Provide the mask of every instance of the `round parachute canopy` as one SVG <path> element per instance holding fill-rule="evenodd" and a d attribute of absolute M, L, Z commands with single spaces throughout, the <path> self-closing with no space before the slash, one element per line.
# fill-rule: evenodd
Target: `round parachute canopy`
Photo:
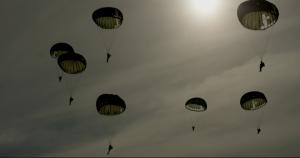
<path fill-rule="evenodd" d="M 65 43 L 57 43 L 53 45 L 50 50 L 50 54 L 52 58 L 58 58 L 60 55 L 68 53 L 73 53 L 74 51 L 73 49 L 69 44 Z"/>
<path fill-rule="evenodd" d="M 82 55 L 75 53 L 67 53 L 60 55 L 58 59 L 58 64 L 62 70 L 66 73 L 71 74 L 77 74 L 82 72 L 86 69 L 87 63 L 85 59 Z"/>
<path fill-rule="evenodd" d="M 245 28 L 252 30 L 264 30 L 269 28 L 274 25 L 277 21 L 279 17 L 279 12 L 276 6 L 273 4 L 265 0 L 249 0 L 240 4 L 237 11 L 237 15 L 240 22 Z"/>
<path fill-rule="evenodd" d="M 192 111 L 198 112 L 202 112 L 206 110 L 207 108 L 207 104 L 205 100 L 201 98 L 192 98 L 188 100 L 185 105 L 185 108 Z"/>
<path fill-rule="evenodd" d="M 103 94 L 99 96 L 96 103 L 96 107 L 99 114 L 111 116 L 116 115 L 118 115 L 124 112 L 126 108 L 126 104 L 125 104 L 124 100 L 117 95 L 111 94 Z"/>
<path fill-rule="evenodd" d="M 123 21 L 123 17 L 122 13 L 119 9 L 110 7 L 103 7 L 105 8 L 101 8 L 93 12 L 92 17 L 94 21 L 100 28 L 105 29 L 116 29 L 120 27 Z"/>
<path fill-rule="evenodd" d="M 255 110 L 259 109 L 265 105 L 266 105 L 267 101 L 267 100 L 264 94 L 260 92 L 256 91 L 251 91 L 253 92 L 249 92 L 243 95 L 240 101 L 240 102 L 242 109 L 247 110 Z"/>

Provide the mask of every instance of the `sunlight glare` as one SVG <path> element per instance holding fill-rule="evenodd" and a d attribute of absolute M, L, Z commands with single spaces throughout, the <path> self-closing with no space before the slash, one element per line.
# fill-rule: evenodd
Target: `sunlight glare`
<path fill-rule="evenodd" d="M 200 13 L 204 15 L 212 15 L 217 9 L 219 5 L 219 0 L 191 0 L 191 6 L 194 11 Z"/>

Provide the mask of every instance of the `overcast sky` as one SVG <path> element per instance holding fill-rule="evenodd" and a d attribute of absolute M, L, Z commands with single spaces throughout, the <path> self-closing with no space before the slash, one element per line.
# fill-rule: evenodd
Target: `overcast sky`
<path fill-rule="evenodd" d="M 300 17 L 300 0 L 271 0 L 279 9 L 280 15 L 279 20 L 273 28 L 266 31 L 250 31 L 241 26 L 236 15 L 237 7 L 243 0 L 220 0 L 213 13 L 209 14 L 196 9 L 192 0 L 27 0 L 0 0 L 1 31 L 0 38 L 1 55 L 0 110 L 0 156 L 106 156 L 107 147 L 110 139 L 114 148 L 110 156 L 300 156 L 300 105 L 300 71 L 299 66 L 300 52 Z M 84 56 L 88 62 L 86 71 L 78 75 L 65 75 L 62 83 L 58 82 L 57 76 L 59 72 L 56 60 L 51 58 L 49 52 L 51 46 L 58 42 L 66 42 L 73 46 L 74 50 Z M 124 23 L 115 33 L 115 38 L 112 48 L 110 64 L 105 64 L 106 56 L 101 37 L 108 37 L 96 26 L 91 17 L 94 10 L 107 6 L 119 8 L 124 14 Z M 105 118 L 96 112 L 96 98 L 103 93 L 117 94 L 125 100 L 127 107 L 124 113 L 114 118 Z M 268 100 L 268 104 L 261 110 L 254 112 L 242 111 L 239 102 L 244 93 L 255 90 L 263 92 Z M 202 113 L 190 112 L 184 108 L 185 101 L 193 97 L 203 97 L 208 104 L 208 110 Z M 267 66 L 259 74 L 258 67 L 262 55 Z M 68 106 L 68 98 L 71 90 L 75 99 L 72 106 Z M 260 119 L 262 131 L 260 135 L 256 135 L 256 127 Z M 196 131 L 192 132 L 191 127 L 196 123 Z"/>

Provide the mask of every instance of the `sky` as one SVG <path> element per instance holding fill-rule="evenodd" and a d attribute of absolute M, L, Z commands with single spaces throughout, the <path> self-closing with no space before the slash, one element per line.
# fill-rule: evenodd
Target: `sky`
<path fill-rule="evenodd" d="M 78 0 L 0 0 L 1 31 L 0 86 L 0 156 L 105 156 L 109 141 L 114 147 L 110 156 L 132 157 L 165 156 L 300 156 L 300 126 L 300 94 L 299 43 L 300 39 L 299 0 L 269 0 L 278 7 L 280 14 L 278 22 L 270 29 L 263 31 L 253 31 L 245 29 L 239 22 L 236 13 L 241 0 L 219 0 L 210 12 L 206 3 L 195 3 L 195 0 Z M 59 83 L 57 77 L 60 72 L 56 60 L 50 57 L 50 47 L 59 41 L 68 43 L 87 59 L 87 69 L 80 75 L 64 75 L 63 81 Z M 103 39 L 112 38 L 96 26 L 91 17 L 96 9 L 108 6 L 116 7 L 121 10 L 124 16 L 123 24 L 114 34 L 110 63 L 106 65 L 106 55 Z M 126 103 L 126 111 L 117 117 L 105 117 L 98 114 L 96 108 L 97 97 L 103 93 L 118 94 Z M 252 112 L 241 110 L 240 97 L 248 91 L 262 91 L 269 101 L 264 108 Z M 200 97 L 206 100 L 208 107 L 207 111 L 199 113 L 189 111 L 184 108 L 185 101 L 193 97 Z M 261 56 L 266 65 L 262 73 L 257 72 Z M 75 99 L 71 107 L 67 104 L 70 91 Z M 259 121 L 263 132 L 257 136 L 256 127 Z M 191 129 L 191 125 L 197 125 L 194 133 Z"/>

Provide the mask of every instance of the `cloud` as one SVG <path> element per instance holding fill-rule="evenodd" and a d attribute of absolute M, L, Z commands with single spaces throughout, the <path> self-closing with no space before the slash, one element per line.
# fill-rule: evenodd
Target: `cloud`
<path fill-rule="evenodd" d="M 35 2 L 20 2 L 2 1 L 8 7 L 0 11 L 6 13 L 15 6 L 20 9 L 15 11 L 11 18 L 7 18 L 8 14 L 1 14 L 2 19 L 16 19 L 19 14 L 25 14 L 18 22 L 24 24 L 20 26 L 15 20 L 9 21 L 1 38 L 8 43 L 0 44 L 4 53 L 1 58 L 1 93 L 0 122 L 1 126 L 0 139 L 0 155 L 5 156 L 105 156 L 107 146 L 110 140 L 115 148 L 111 156 L 298 156 L 298 137 L 299 129 L 296 125 L 299 118 L 299 86 L 298 53 L 297 10 L 289 11 L 290 7 L 297 6 L 298 1 L 278 2 L 283 19 L 275 28 L 264 58 L 266 65 L 262 73 L 258 72 L 259 58 L 264 50 L 267 33 L 260 34 L 244 30 L 236 20 L 236 1 L 224 6 L 224 19 L 220 21 L 216 20 L 209 24 L 191 20 L 182 9 L 182 1 L 174 1 L 174 7 L 167 2 L 155 1 L 140 2 L 129 0 L 113 3 L 125 11 L 126 20 L 113 49 L 113 57 L 110 64 L 105 63 L 105 50 L 100 44 L 100 34 L 90 17 L 93 10 L 110 2 L 89 1 L 83 7 L 81 1 L 51 1 L 43 3 Z M 88 67 L 85 73 L 75 76 L 65 75 L 62 83 L 58 83 L 57 78 L 59 71 L 55 60 L 50 59 L 49 50 L 53 43 L 62 41 L 69 42 L 75 50 L 85 55 L 88 61 Z M 125 100 L 127 105 L 126 112 L 115 119 L 106 118 L 98 114 L 95 105 L 97 97 L 105 92 L 117 94 Z M 239 103 L 240 98 L 245 92 L 256 90 L 264 92 L 269 100 L 263 111 L 246 112 L 241 109 Z M 208 102 L 208 111 L 201 113 L 188 112 L 183 105 L 191 97 L 202 97 Z M 255 129 L 261 118 L 263 133 L 257 136 Z M 71 88 L 75 100 L 72 106 L 67 106 Z M 197 125 L 196 132 L 191 131 L 192 123 Z M 158 6 L 155 11 L 150 6 Z"/>

